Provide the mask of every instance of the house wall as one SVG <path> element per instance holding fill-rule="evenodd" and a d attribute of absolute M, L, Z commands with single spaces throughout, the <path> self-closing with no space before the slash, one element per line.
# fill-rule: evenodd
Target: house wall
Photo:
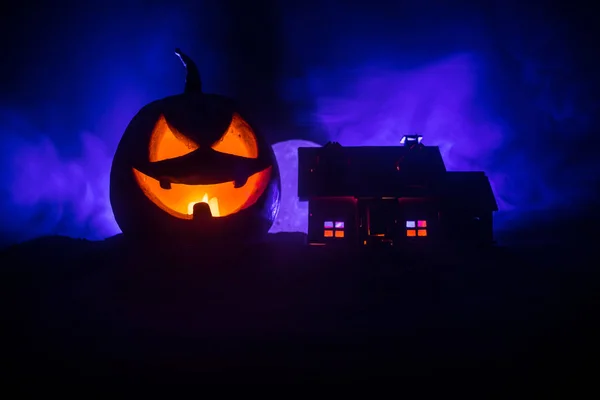
<path fill-rule="evenodd" d="M 366 245 L 379 242 L 391 243 L 395 246 L 416 246 L 434 241 L 439 237 L 438 204 L 436 200 L 431 198 L 363 198 L 358 200 L 359 232 L 359 242 Z"/>
<path fill-rule="evenodd" d="M 457 208 L 444 203 L 433 197 L 411 198 L 366 198 L 340 197 L 338 198 L 317 198 L 309 200 L 309 218 L 308 241 L 311 244 L 342 245 L 354 244 L 367 245 L 378 243 L 393 243 L 394 247 L 413 249 L 437 245 L 443 242 L 483 244 L 492 242 L 493 238 L 492 212 L 462 207 Z"/>

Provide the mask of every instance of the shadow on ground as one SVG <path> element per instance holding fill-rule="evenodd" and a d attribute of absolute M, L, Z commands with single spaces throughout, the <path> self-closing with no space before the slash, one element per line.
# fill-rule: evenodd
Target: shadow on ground
<path fill-rule="evenodd" d="M 563 241 L 550 247 L 540 244 L 469 251 L 404 255 L 307 247 L 302 234 L 276 234 L 264 243 L 238 248 L 211 246 L 207 248 L 128 243 L 121 235 L 97 242 L 60 237 L 45 237 L 11 247 L 2 253 L 2 271 L 5 363 L 13 365 L 12 374 L 33 379 L 51 376 L 69 381 L 74 377 L 157 378 L 162 382 L 191 378 L 211 382 L 264 382 L 360 380 L 402 375 L 471 374 L 491 372 L 529 374 L 544 371 L 578 374 L 597 364 L 597 356 L 598 274 L 595 268 L 596 249 L 584 243 Z M 551 236 L 562 230 L 544 227 L 543 234 Z"/>

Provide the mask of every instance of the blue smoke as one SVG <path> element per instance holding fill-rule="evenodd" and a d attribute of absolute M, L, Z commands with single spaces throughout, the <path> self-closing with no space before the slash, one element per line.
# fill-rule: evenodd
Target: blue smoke
<path fill-rule="evenodd" d="M 418 132 L 424 135 L 426 144 L 441 146 L 447 166 L 453 170 L 485 170 L 490 178 L 501 207 L 498 227 L 539 211 L 586 208 L 597 193 L 598 160 L 591 131 L 597 122 L 599 103 L 592 97 L 598 86 L 596 77 L 582 75 L 583 61 L 575 50 L 582 39 L 565 19 L 549 10 L 508 2 L 462 9 L 454 3 L 430 1 L 422 6 L 390 5 L 380 14 L 375 7 L 339 7 L 328 1 L 330 7 L 314 19 L 328 22 L 306 32 L 300 10 L 291 11 L 286 22 L 291 60 L 286 64 L 294 67 L 294 77 L 288 80 L 283 92 L 285 98 L 298 103 L 311 99 L 310 105 L 296 110 L 297 121 L 321 130 L 321 140 L 337 140 L 346 144 L 395 145 L 402 134 Z M 319 48 L 308 48 L 307 43 L 320 43 Z"/>
<path fill-rule="evenodd" d="M 205 86 L 207 90 L 222 91 L 228 88 L 216 88 L 225 59 L 218 51 L 222 44 L 213 38 L 222 33 L 218 24 L 209 14 L 218 15 L 219 8 L 205 6 L 189 7 L 152 4 L 139 1 L 133 4 L 117 7 L 103 7 L 84 4 L 65 10 L 33 10 L 32 20 L 40 21 L 38 28 L 29 26 L 12 34 L 24 36 L 24 41 L 43 43 L 35 50 L 26 50 L 34 46 L 14 47 L 4 54 L 9 69 L 20 71 L 7 79 L 20 79 L 14 90 L 2 93 L 0 113 L 0 131 L 3 142 L 1 157 L 1 242 L 6 243 L 24 240 L 41 234 L 60 234 L 97 239 L 118 233 L 108 198 L 110 165 L 119 140 L 130 119 L 146 103 L 183 90 L 185 72 L 173 51 L 175 47 L 185 48 L 197 61 L 207 79 Z M 35 32 L 35 37 L 31 38 L 25 28 Z"/>
<path fill-rule="evenodd" d="M 451 169 L 483 169 L 489 174 L 503 209 L 523 216 L 534 210 L 584 207 L 596 193 L 598 168 L 590 130 L 598 123 L 597 78 L 582 69 L 583 58 L 572 49 L 580 39 L 573 28 L 550 13 L 505 1 L 468 8 L 440 1 L 404 5 L 370 1 L 368 7 L 334 0 L 315 2 L 259 2 L 244 8 L 245 15 L 235 15 L 237 1 L 205 2 L 193 6 L 171 2 L 120 2 L 120 7 L 85 4 L 24 13 L 30 17 L 11 30 L 11 37 L 23 45 L 6 50 L 0 104 L 0 133 L 3 140 L 0 156 L 0 216 L 2 242 L 12 242 L 51 233 L 98 239 L 118 232 L 108 204 L 108 176 L 115 147 L 130 118 L 147 102 L 179 92 L 183 85 L 183 69 L 173 54 L 173 47 L 185 48 L 200 66 L 206 90 L 240 97 L 244 101 L 259 99 L 252 105 L 272 142 L 296 139 L 322 143 L 333 138 L 373 144 L 393 144 L 406 131 L 420 131 L 428 144 L 441 145 Z M 252 39 L 254 25 L 271 29 Z M 252 49 L 240 47 L 240 43 L 252 43 Z"/>

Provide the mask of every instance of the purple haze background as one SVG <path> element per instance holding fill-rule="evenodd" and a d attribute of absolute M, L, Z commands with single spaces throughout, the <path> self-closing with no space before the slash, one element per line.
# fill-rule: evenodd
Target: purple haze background
<path fill-rule="evenodd" d="M 129 120 L 139 108 L 152 100 L 180 92 L 185 73 L 171 51 L 177 46 L 187 50 L 200 66 L 206 90 L 232 95 L 250 107 L 272 143 L 296 139 L 322 143 L 334 139 L 348 145 L 396 145 L 403 133 L 422 133 L 427 144 L 440 146 L 450 170 L 486 170 L 508 221 L 533 211 L 586 206 L 595 193 L 598 168 L 591 131 L 598 115 L 595 73 L 585 68 L 585 51 L 572 45 L 585 46 L 569 24 L 554 13 L 511 6 L 511 2 L 465 7 L 429 0 L 418 5 L 347 5 L 342 8 L 336 1 L 286 3 L 260 2 L 252 5 L 253 19 L 246 16 L 240 1 L 202 2 L 197 5 L 155 2 L 125 1 L 119 7 L 74 5 L 69 12 L 51 9 L 20 14 L 19 27 L 11 27 L 11 37 L 26 36 L 27 51 L 6 42 L 0 98 L 0 130 L 3 140 L 0 157 L 2 243 L 8 243 L 50 233 L 97 239 L 118 233 L 108 199 L 108 179 L 112 155 Z M 281 216 L 283 221 L 304 213 L 288 189 Z M 277 223 L 280 229 L 305 229 L 301 223 Z M 280 144 L 279 158 L 294 148 Z M 281 165 L 293 176 L 293 161 Z"/>

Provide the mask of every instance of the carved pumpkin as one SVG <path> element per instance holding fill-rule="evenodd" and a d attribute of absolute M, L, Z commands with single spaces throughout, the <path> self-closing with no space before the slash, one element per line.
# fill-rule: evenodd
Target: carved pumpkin
<path fill-rule="evenodd" d="M 184 93 L 153 102 L 142 108 L 128 125 L 118 146 L 111 169 L 110 200 L 116 220 L 124 234 L 155 237 L 218 238 L 254 238 L 268 232 L 278 211 L 280 198 L 279 171 L 272 148 L 250 124 L 232 100 L 222 96 L 203 93 L 200 77 L 196 66 L 191 59 L 177 49 L 176 53 L 188 71 Z"/>

